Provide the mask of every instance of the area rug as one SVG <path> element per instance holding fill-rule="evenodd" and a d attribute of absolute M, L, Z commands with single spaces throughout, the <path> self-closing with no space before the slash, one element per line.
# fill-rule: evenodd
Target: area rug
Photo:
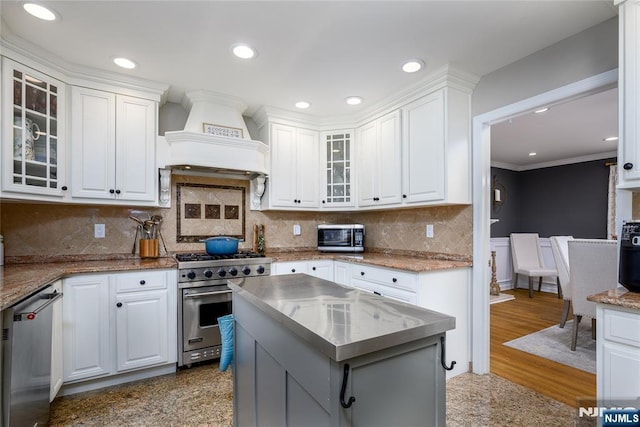
<path fill-rule="evenodd" d="M 591 338 L 591 319 L 583 319 L 579 324 L 577 344 L 575 352 L 570 350 L 573 321 L 568 321 L 563 329 L 556 325 L 516 339 L 505 343 L 504 345 L 588 372 L 596 374 L 596 341 Z"/>

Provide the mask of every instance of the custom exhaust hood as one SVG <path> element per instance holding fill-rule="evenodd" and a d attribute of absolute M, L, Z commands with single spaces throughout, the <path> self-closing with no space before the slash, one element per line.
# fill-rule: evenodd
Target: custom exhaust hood
<path fill-rule="evenodd" d="M 186 93 L 182 103 L 189 114 L 183 131 L 166 131 L 165 136 L 169 150 L 166 167 L 176 170 L 203 172 L 252 178 L 268 174 L 268 146 L 260 141 L 251 140 L 242 115 L 246 108 L 246 104 L 234 97 L 209 91 L 201 90 Z"/>

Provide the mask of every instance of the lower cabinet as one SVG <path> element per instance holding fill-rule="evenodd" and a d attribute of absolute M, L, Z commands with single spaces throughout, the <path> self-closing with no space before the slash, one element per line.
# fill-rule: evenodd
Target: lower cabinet
<path fill-rule="evenodd" d="M 64 384 L 122 374 L 145 368 L 176 363 L 177 321 L 177 307 L 176 296 L 177 270 L 145 270 L 123 273 L 82 275 L 65 279 L 63 284 L 64 298 L 63 312 Z"/>
<path fill-rule="evenodd" d="M 325 260 L 300 260 L 302 261 L 275 262 L 272 267 L 273 274 L 285 274 L 304 273 L 385 297 L 401 301 L 452 316 L 456 318 L 456 328 L 446 332 L 446 364 L 456 361 L 454 368 L 445 374 L 449 378 L 469 371 L 471 341 L 470 316 L 470 268 L 463 268 L 416 272 L 375 266 L 356 262 Z"/>
<path fill-rule="evenodd" d="M 640 310 L 633 310 L 607 304 L 597 304 L 597 352 L 596 356 L 597 366 L 597 396 L 601 406 L 627 407 L 640 396 Z"/>
<path fill-rule="evenodd" d="M 305 260 L 301 261 L 277 262 L 273 264 L 272 269 L 274 275 L 293 274 L 302 273 L 327 280 L 334 281 L 334 260 Z"/>
<path fill-rule="evenodd" d="M 63 301 L 60 299 L 53 304 L 52 327 L 52 341 L 51 364 L 50 399 L 50 403 L 54 400 L 63 383 L 63 378 L 64 374 L 63 369 L 63 344 L 62 340 L 63 330 L 62 307 Z M 58 293 L 63 292 L 62 280 L 58 280 L 53 285 L 53 290 Z"/>

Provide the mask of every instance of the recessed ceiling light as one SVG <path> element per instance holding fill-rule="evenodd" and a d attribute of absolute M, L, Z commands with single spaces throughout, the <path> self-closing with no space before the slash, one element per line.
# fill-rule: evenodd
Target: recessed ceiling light
<path fill-rule="evenodd" d="M 350 96 L 345 99 L 345 102 L 350 105 L 358 105 L 362 103 L 363 102 L 363 98 L 359 96 Z"/>
<path fill-rule="evenodd" d="M 245 59 L 249 59 L 254 58 L 257 54 L 256 50 L 246 44 L 239 43 L 232 46 L 232 51 L 234 55 L 240 58 Z"/>
<path fill-rule="evenodd" d="M 617 141 L 618 139 L 618 137 L 616 136 L 610 136 L 612 137 L 607 137 L 602 140 L 606 142 Z"/>
<path fill-rule="evenodd" d="M 535 114 L 538 114 L 546 112 L 551 108 L 548 107 L 544 107 L 534 111 Z"/>
<path fill-rule="evenodd" d="M 300 109 L 306 109 L 310 107 L 311 105 L 312 104 L 306 101 L 299 101 L 295 103 L 295 106 Z"/>
<path fill-rule="evenodd" d="M 535 156 L 538 154 L 535 152 L 531 152 L 527 155 L 531 156 Z"/>
<path fill-rule="evenodd" d="M 402 68 L 403 71 L 409 73 L 413 73 L 418 71 L 422 69 L 424 65 L 423 61 L 419 59 L 411 59 L 403 63 Z"/>
<path fill-rule="evenodd" d="M 24 10 L 33 16 L 46 21 L 52 21 L 56 19 L 56 14 L 51 10 L 41 5 L 34 3 L 25 3 L 23 6 Z"/>
<path fill-rule="evenodd" d="M 120 67 L 127 69 L 132 69 L 136 68 L 137 64 L 133 61 L 127 58 L 122 57 L 118 57 L 113 59 L 113 62 Z"/>

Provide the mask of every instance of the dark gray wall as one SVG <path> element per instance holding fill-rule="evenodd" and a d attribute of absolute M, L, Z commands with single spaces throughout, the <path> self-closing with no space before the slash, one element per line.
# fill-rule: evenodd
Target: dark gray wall
<path fill-rule="evenodd" d="M 542 238 L 554 235 L 571 235 L 582 238 L 606 238 L 607 195 L 609 170 L 603 163 L 616 159 L 608 159 L 516 172 L 496 168 L 492 168 L 492 176 L 497 176 L 499 181 L 507 187 L 507 197 L 499 210 L 492 209 L 492 217 L 501 220 L 492 226 L 491 237 L 506 237 L 513 232 L 538 232 Z"/>

